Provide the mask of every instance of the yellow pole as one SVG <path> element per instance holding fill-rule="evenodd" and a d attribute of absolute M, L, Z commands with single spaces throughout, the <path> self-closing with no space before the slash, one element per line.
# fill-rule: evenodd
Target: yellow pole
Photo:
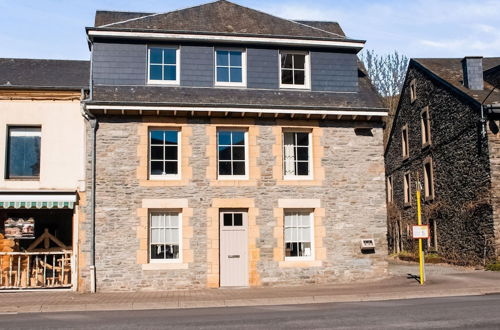
<path fill-rule="evenodd" d="M 424 263 L 423 246 L 423 242 L 421 238 L 419 240 L 419 260 L 420 280 L 420 284 L 423 285 L 424 283 Z M 417 197 L 417 223 L 418 225 L 422 225 L 421 216 L 421 196 L 420 187 L 420 183 L 417 179 L 417 193 L 416 191 Z"/>

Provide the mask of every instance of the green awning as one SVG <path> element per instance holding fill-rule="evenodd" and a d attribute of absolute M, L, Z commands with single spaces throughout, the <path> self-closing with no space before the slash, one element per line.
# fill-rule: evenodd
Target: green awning
<path fill-rule="evenodd" d="M 16 209 L 73 209 L 76 202 L 76 194 L 59 194 L 55 195 L 51 194 L 40 194 L 32 195 L 28 194 L 4 195 L 0 194 L 0 209 L 7 209 L 11 208 Z"/>

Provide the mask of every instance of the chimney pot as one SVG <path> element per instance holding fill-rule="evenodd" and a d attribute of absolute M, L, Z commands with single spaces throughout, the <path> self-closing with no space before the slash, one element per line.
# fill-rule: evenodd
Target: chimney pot
<path fill-rule="evenodd" d="M 483 64 L 483 56 L 467 56 L 462 59 L 463 78 L 464 86 L 472 90 L 484 90 Z"/>

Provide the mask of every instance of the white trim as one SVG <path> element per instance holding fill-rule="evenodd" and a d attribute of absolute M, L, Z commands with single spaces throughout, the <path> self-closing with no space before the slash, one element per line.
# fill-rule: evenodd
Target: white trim
<path fill-rule="evenodd" d="M 208 112 L 206 111 L 216 112 L 253 113 L 289 114 L 308 114 L 312 115 L 316 114 L 321 115 L 343 115 L 372 116 L 377 116 L 384 117 L 388 115 L 388 111 L 358 111 L 336 110 L 310 110 L 306 109 L 292 110 L 283 109 L 261 108 L 242 108 L 228 107 L 206 108 L 194 107 L 172 106 L 143 106 L 99 105 L 86 105 L 87 110 L 117 110 L 148 111 L 185 111 L 192 112 L 190 111 Z"/>
<path fill-rule="evenodd" d="M 232 48 L 215 48 L 214 51 L 214 86 L 235 87 L 246 87 L 247 83 L 247 55 L 246 57 L 247 49 L 245 48 L 236 48 L 238 49 Z M 217 51 L 223 51 L 237 51 L 241 52 L 241 56 L 242 66 L 241 65 L 242 73 L 242 82 L 217 82 Z"/>
<path fill-rule="evenodd" d="M 216 158 L 216 167 L 217 179 L 222 181 L 227 180 L 249 180 L 249 157 L 248 134 L 248 129 L 246 128 L 219 127 L 218 127 L 217 126 L 216 133 L 216 149 L 217 147 L 216 153 L 217 157 Z M 244 132 L 244 138 L 245 160 L 245 175 L 219 175 L 219 144 L 218 135 L 219 131 L 243 132 Z"/>
<path fill-rule="evenodd" d="M 127 38 L 148 39 L 168 39 L 174 41 L 214 41 L 238 43 L 272 44 L 292 46 L 320 46 L 340 48 L 352 48 L 360 50 L 364 47 L 364 42 L 360 41 L 342 41 L 320 40 L 311 40 L 284 38 L 257 37 L 239 36 L 210 35 L 194 34 L 163 33 L 147 32 L 106 31 L 93 30 L 88 30 L 88 36 Z"/>
<path fill-rule="evenodd" d="M 33 195 L 18 194 L 14 195 L 0 195 L 0 200 L 3 202 L 61 202 L 76 203 L 76 194 L 52 195 Z"/>
<path fill-rule="evenodd" d="M 279 89 L 296 89 L 311 90 L 311 69 L 310 52 L 306 51 L 284 51 L 280 50 L 278 58 L 279 62 Z M 305 55 L 304 72 L 304 85 L 292 84 L 282 84 L 282 63 L 281 56 L 282 54 L 301 55 Z M 292 71 L 293 73 L 294 67 Z"/>
<path fill-rule="evenodd" d="M 180 127 L 164 127 L 156 128 L 153 126 L 151 126 L 148 131 L 148 179 L 153 181 L 170 180 L 179 180 L 183 177 L 181 172 L 182 168 L 181 164 L 182 160 L 181 150 L 182 148 L 182 132 Z M 150 132 L 155 130 L 162 131 L 176 131 L 178 140 L 177 145 L 177 174 L 155 175 L 151 174 L 151 136 Z"/>
<path fill-rule="evenodd" d="M 171 264 L 173 263 L 178 264 L 182 264 L 183 258 L 183 223 L 182 210 L 174 209 L 150 209 L 148 213 L 149 213 L 148 227 L 148 264 Z M 151 223 L 153 214 L 165 214 L 168 213 L 177 213 L 179 221 L 179 257 L 176 259 L 151 259 Z"/>
<path fill-rule="evenodd" d="M 149 45 L 147 52 L 148 53 L 147 60 L 147 85 L 180 85 L 180 46 L 161 46 Z M 150 80 L 150 52 L 151 48 L 166 49 L 176 49 L 176 65 L 175 63 L 176 71 L 176 81 L 170 80 Z M 164 64 L 161 65 L 164 66 Z"/>

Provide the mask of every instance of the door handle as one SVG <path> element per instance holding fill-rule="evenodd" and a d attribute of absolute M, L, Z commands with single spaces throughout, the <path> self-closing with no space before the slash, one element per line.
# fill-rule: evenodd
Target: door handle
<path fill-rule="evenodd" d="M 240 255 L 228 255 L 228 258 L 240 258 Z"/>

